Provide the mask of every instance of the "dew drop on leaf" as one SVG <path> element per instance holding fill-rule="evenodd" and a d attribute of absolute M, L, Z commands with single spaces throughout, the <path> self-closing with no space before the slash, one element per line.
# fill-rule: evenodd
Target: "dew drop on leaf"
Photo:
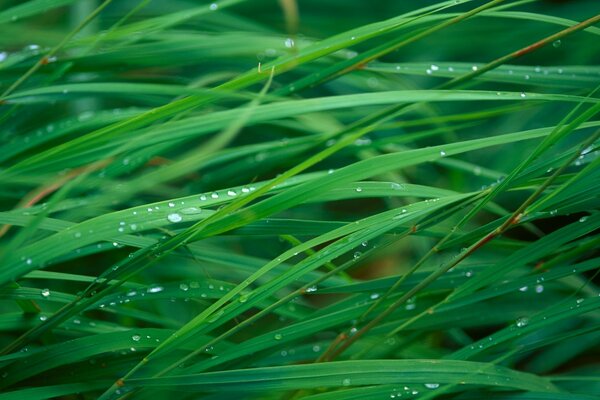
<path fill-rule="evenodd" d="M 522 327 L 526 327 L 527 326 L 529 322 L 529 318 L 525 317 L 519 317 L 516 322 L 516 326 L 520 328 Z"/>
<path fill-rule="evenodd" d="M 177 223 L 182 221 L 182 218 L 180 214 L 176 213 L 172 213 L 167 216 L 167 218 L 168 220 L 173 223 Z"/>

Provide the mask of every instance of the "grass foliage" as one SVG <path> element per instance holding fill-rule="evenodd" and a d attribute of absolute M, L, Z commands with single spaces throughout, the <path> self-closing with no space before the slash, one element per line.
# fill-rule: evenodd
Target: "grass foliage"
<path fill-rule="evenodd" d="M 94 398 L 109 399 L 401 399 L 586 400 L 599 398 L 600 297 L 598 288 L 600 199 L 600 3 L 596 1 L 493 0 L 409 1 L 221 0 L 215 3 L 187 0 L 5 0 L 0 3 L 0 225 L 0 399 Z"/>

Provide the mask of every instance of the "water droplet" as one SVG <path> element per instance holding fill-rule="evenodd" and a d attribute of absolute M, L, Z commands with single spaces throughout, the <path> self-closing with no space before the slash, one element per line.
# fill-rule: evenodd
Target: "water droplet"
<path fill-rule="evenodd" d="M 179 212 L 186 215 L 190 215 L 197 214 L 201 212 L 201 209 L 196 207 L 190 207 L 186 208 L 179 210 Z"/>
<path fill-rule="evenodd" d="M 239 299 L 237 300 L 241 303 L 243 303 L 247 302 L 248 298 L 248 296 L 246 295 L 240 295 Z"/>
<path fill-rule="evenodd" d="M 351 379 L 347 378 L 346 378 L 342 380 L 342 386 L 350 386 L 351 384 Z"/>
<path fill-rule="evenodd" d="M 530 76 L 529 75 L 525 75 L 524 78 L 525 80 L 529 80 L 530 78 Z"/>
<path fill-rule="evenodd" d="M 321 348 L 319 345 L 314 345 L 312 348 L 313 352 L 319 352 Z"/>
<path fill-rule="evenodd" d="M 520 287 L 519 290 L 519 291 L 524 292 L 528 290 L 528 286 L 522 286 L 524 287 Z"/>
<path fill-rule="evenodd" d="M 212 200 L 213 199 L 217 199 L 219 198 L 219 194 L 217 192 L 213 192 L 211 195 Z"/>
<path fill-rule="evenodd" d="M 360 187 L 358 187 L 354 190 L 357 192 L 362 192 L 363 189 Z"/>
<path fill-rule="evenodd" d="M 214 3 L 211 3 L 209 7 L 210 10 L 212 11 L 216 11 L 218 8 L 218 4 Z"/>
<path fill-rule="evenodd" d="M 520 96 L 521 98 L 525 98 L 526 97 L 526 93 L 522 92 L 521 91 Z"/>
<path fill-rule="evenodd" d="M 583 298 L 578 298 L 576 301 L 577 304 L 579 304 L 583 303 L 585 299 Z"/>
<path fill-rule="evenodd" d="M 430 67 L 431 70 L 434 71 L 438 71 L 439 69 L 440 68 L 436 65 L 433 65 L 433 63 Z"/>
<path fill-rule="evenodd" d="M 588 218 L 588 216 L 584 216 L 580 218 L 579 221 L 579 222 L 583 222 L 582 223 L 586 221 Z"/>
<path fill-rule="evenodd" d="M 136 342 L 139 342 L 141 338 L 141 336 L 137 334 L 136 334 L 132 336 L 132 340 Z"/>
<path fill-rule="evenodd" d="M 228 190 L 227 193 L 227 195 L 233 197 L 237 195 L 237 193 L 233 190 Z"/>
<path fill-rule="evenodd" d="M 429 389 L 435 389 L 439 388 L 440 384 L 438 383 L 425 383 L 424 386 Z"/>
<path fill-rule="evenodd" d="M 356 260 L 360 258 L 362 254 L 362 253 L 357 251 L 357 253 L 356 251 L 353 255 L 354 260 Z"/>
<path fill-rule="evenodd" d="M 49 297 L 50 295 L 51 294 L 49 289 L 47 288 L 45 288 L 41 290 L 41 296 L 45 298 Z"/>
<path fill-rule="evenodd" d="M 157 293 L 163 291 L 164 288 L 160 286 L 154 286 L 147 289 L 148 294 L 149 293 Z"/>
<path fill-rule="evenodd" d="M 33 264 L 32 263 L 32 259 L 31 258 L 27 258 L 26 260 L 26 264 L 29 265 Z"/>
<path fill-rule="evenodd" d="M 187 291 L 189 290 L 189 286 L 185 283 L 181 283 L 179 286 L 179 288 L 183 291 Z"/>
<path fill-rule="evenodd" d="M 379 298 L 381 296 L 377 293 L 374 293 L 370 295 L 370 299 L 375 300 Z"/>
<path fill-rule="evenodd" d="M 280 334 L 275 334 L 274 337 L 275 340 L 281 340 L 283 336 Z"/>
<path fill-rule="evenodd" d="M 177 223 L 182 221 L 182 218 L 180 214 L 176 213 L 172 213 L 167 216 L 167 218 L 168 220 L 173 223 Z"/>
<path fill-rule="evenodd" d="M 306 289 L 306 293 L 310 293 L 315 292 L 318 290 L 317 286 L 311 286 Z"/>
<path fill-rule="evenodd" d="M 540 284 L 539 284 L 535 286 L 535 289 L 536 293 L 542 293 L 544 290 L 544 286 Z"/>
<path fill-rule="evenodd" d="M 433 72 L 429 69 L 426 69 L 426 73 L 429 75 L 433 74 L 431 73 Z"/>
<path fill-rule="evenodd" d="M 554 48 L 556 48 L 560 47 L 562 43 L 560 39 L 555 41 L 552 44 Z"/>
<path fill-rule="evenodd" d="M 440 156 L 442 157 L 446 156 L 446 152 L 442 150 L 440 152 Z"/>
<path fill-rule="evenodd" d="M 285 47 L 288 48 L 293 48 L 295 45 L 295 43 L 293 39 L 291 38 L 286 38 L 284 42 Z"/>
<path fill-rule="evenodd" d="M 529 318 L 525 317 L 519 317 L 516 322 L 516 326 L 521 328 L 527 326 L 529 322 Z"/>
<path fill-rule="evenodd" d="M 46 321 L 48 317 L 44 315 L 40 315 L 39 320 L 42 321 Z"/>
<path fill-rule="evenodd" d="M 175 205 L 173 202 L 169 202 L 168 205 L 168 207 L 172 208 L 176 206 Z"/>
<path fill-rule="evenodd" d="M 474 65 L 471 67 L 472 71 L 477 71 L 478 70 L 478 66 Z"/>

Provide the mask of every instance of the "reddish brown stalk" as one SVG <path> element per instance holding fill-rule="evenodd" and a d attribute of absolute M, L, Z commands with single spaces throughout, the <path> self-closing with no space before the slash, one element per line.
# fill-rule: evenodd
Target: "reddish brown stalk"
<path fill-rule="evenodd" d="M 15 208 L 29 208 L 38 203 L 49 195 L 62 187 L 62 186 L 75 177 L 82 174 L 103 168 L 111 162 L 111 159 L 107 159 L 96 162 L 89 165 L 71 170 L 65 175 L 60 177 L 55 181 L 37 188 L 28 193 L 17 205 Z M 12 225 L 6 224 L 0 228 L 0 237 L 6 234 Z"/>
<path fill-rule="evenodd" d="M 595 16 L 570 27 L 556 33 L 518 50 L 501 57 L 470 73 L 451 80 L 447 82 L 439 87 L 444 89 L 462 83 L 491 70 L 512 60 L 515 59 L 539 49 L 575 32 L 586 28 L 600 21 L 600 14 Z"/>

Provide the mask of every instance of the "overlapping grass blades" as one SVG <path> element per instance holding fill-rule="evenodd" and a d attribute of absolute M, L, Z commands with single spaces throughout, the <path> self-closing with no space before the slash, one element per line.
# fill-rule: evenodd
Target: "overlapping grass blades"
<path fill-rule="evenodd" d="M 0 12 L 0 24 L 9 34 L 0 39 L 0 203 L 0 308 L 0 388 L 0 399 L 84 398 L 329 399 L 397 398 L 592 399 L 600 395 L 596 376 L 599 335 L 598 246 L 600 242 L 599 71 L 597 63 L 600 8 L 594 0 L 560 3 L 537 1 L 349 2 L 253 2 L 238 0 L 207 2 L 152 0 L 114 2 L 85 0 L 91 14 L 80 15 L 72 0 L 9 1 Z"/>

